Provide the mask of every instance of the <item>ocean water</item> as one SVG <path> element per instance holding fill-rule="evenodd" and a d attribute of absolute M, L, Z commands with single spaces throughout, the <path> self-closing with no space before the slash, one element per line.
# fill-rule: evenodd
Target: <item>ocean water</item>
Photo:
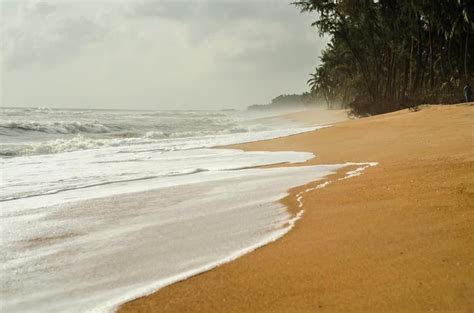
<path fill-rule="evenodd" d="M 154 291 L 169 284 L 217 266 L 280 237 L 292 227 L 293 218 L 278 201 L 285 196 L 290 188 L 323 178 L 345 165 L 331 165 L 258 169 L 252 167 L 270 164 L 303 162 L 315 156 L 304 152 L 246 152 L 230 149 L 211 149 L 222 145 L 281 137 L 317 129 L 324 126 L 299 125 L 276 117 L 260 116 L 244 112 L 188 111 L 122 111 L 26 109 L 0 108 L 0 159 L 1 163 L 0 224 L 1 271 L 0 276 L 0 308 L 6 312 L 108 312 L 124 302 Z"/>
<path fill-rule="evenodd" d="M 45 108 L 0 108 L 0 156 L 18 156 L 47 154 L 113 147 L 122 147 L 126 150 L 137 147 L 168 151 L 208 147 L 233 143 L 272 138 L 310 130 L 290 122 L 259 113 L 232 111 L 117 111 L 109 110 L 57 110 Z"/>

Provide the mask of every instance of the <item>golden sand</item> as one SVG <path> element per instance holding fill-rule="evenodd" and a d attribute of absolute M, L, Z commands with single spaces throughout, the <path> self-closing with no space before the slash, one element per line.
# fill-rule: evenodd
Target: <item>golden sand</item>
<path fill-rule="evenodd" d="M 403 111 L 367 118 L 339 123 L 330 128 L 289 137 L 235 146 L 247 150 L 292 151 L 311 151 L 318 156 L 303 165 L 354 162 L 377 161 L 379 165 L 369 169 L 361 176 L 341 181 L 305 194 L 303 199 L 305 214 L 290 233 L 278 241 L 213 270 L 167 287 L 149 296 L 132 301 L 122 306 L 119 312 L 385 312 L 474 312 L 474 106 L 429 106 L 417 112 Z M 307 188 L 303 186 L 291 190 L 291 194 L 282 201 L 292 209 L 296 207 L 295 194 Z M 290 117 L 297 119 L 299 114 L 307 121 L 309 114 L 303 112 Z"/>

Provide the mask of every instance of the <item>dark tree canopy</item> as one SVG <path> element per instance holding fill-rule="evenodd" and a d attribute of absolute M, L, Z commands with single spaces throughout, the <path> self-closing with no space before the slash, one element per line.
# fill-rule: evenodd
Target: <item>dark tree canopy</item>
<path fill-rule="evenodd" d="M 462 86 L 468 81 L 474 70 L 474 1 L 470 0 L 305 0 L 294 2 L 303 12 L 317 12 L 317 19 L 313 24 L 321 35 L 330 35 L 330 45 L 322 53 L 321 62 L 308 82 L 312 93 L 326 100 L 329 105 L 336 103 L 350 106 L 353 112 L 360 115 L 381 113 L 423 102 L 440 103 L 459 102 L 462 98 Z"/>

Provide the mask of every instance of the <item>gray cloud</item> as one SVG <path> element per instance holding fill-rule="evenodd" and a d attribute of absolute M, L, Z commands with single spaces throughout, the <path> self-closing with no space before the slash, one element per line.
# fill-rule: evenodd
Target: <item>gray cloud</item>
<path fill-rule="evenodd" d="M 137 17 L 162 18 L 171 19 L 183 19 L 190 18 L 195 16 L 198 8 L 198 3 L 195 1 L 191 2 L 177 1 L 139 1 L 134 8 L 134 12 Z"/>
<path fill-rule="evenodd" d="M 35 13 L 41 14 L 44 15 L 48 15 L 52 13 L 56 10 L 56 5 L 43 1 L 36 1 L 38 2 L 34 2 L 31 6 L 31 10 Z"/>
<path fill-rule="evenodd" d="M 139 16 L 158 18 L 186 20 L 193 19 L 212 19 L 221 21 L 227 19 L 234 20 L 241 19 L 284 18 L 288 16 L 288 12 L 289 2 L 284 1 L 254 0 L 209 0 L 205 1 L 199 0 L 144 0 L 138 2 L 135 7 L 135 13 Z"/>
<path fill-rule="evenodd" d="M 240 107 L 250 104 L 264 102 L 281 93 L 301 92 L 307 88 L 305 83 L 317 60 L 320 50 L 326 41 L 317 39 L 316 32 L 310 28 L 311 16 L 301 14 L 285 0 L 241 1 L 228 0 L 122 1 L 40 1 L 26 0 L 21 2 L 0 2 L 2 17 L 0 21 L 1 45 L 0 53 L 3 96 L 1 105 L 82 107 L 139 108 L 207 108 Z"/>
<path fill-rule="evenodd" d="M 11 12 L 16 14 L 17 21 L 11 25 L 4 25 L 1 31 L 2 39 L 2 52 L 3 62 L 6 67 L 13 68 L 21 67 L 29 64 L 52 65 L 60 64 L 80 55 L 83 47 L 94 41 L 99 40 L 104 34 L 106 30 L 91 19 L 85 16 L 63 16 L 60 14 L 54 14 L 56 11 L 56 6 L 49 3 L 36 2 L 16 6 L 15 8 L 10 8 Z"/>

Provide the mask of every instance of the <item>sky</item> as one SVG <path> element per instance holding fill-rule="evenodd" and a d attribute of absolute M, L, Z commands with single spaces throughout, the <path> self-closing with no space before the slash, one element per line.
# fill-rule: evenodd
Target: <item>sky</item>
<path fill-rule="evenodd" d="M 16 107 L 147 109 L 241 109 L 252 104 L 267 103 L 280 94 L 300 93 L 307 90 L 306 82 L 319 60 L 320 53 L 327 42 L 310 26 L 316 16 L 302 13 L 287 0 L 110 0 L 12 1 L 0 0 L 0 106 Z"/>

